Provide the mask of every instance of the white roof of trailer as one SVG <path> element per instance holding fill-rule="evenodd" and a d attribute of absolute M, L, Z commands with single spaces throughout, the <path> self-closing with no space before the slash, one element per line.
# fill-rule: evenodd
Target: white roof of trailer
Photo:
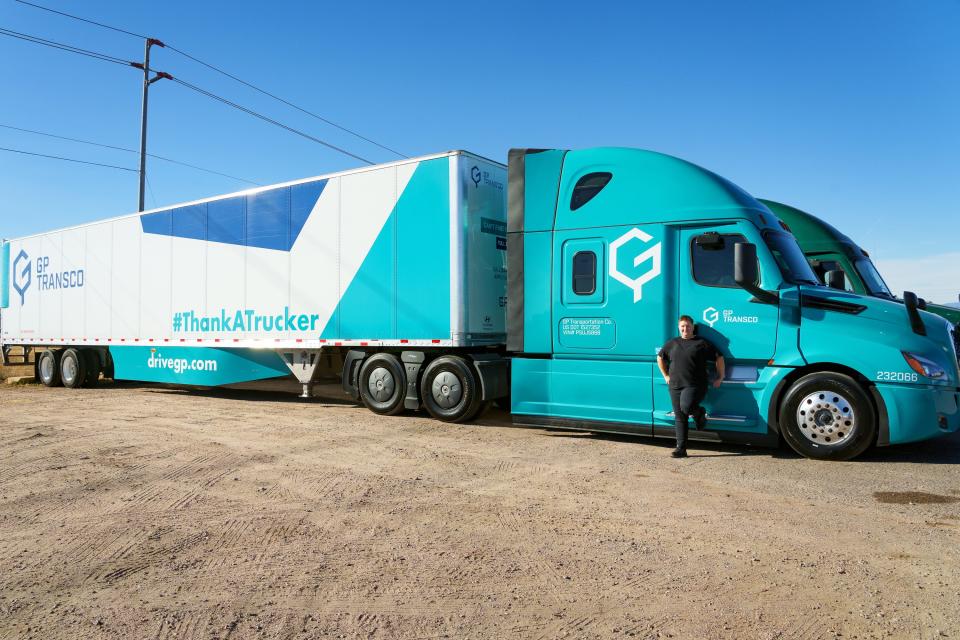
<path fill-rule="evenodd" d="M 245 196 L 273 189 L 291 186 L 326 179 L 334 178 L 388 168 L 401 165 L 457 155 L 465 155 L 506 168 L 504 164 L 465 150 L 452 150 L 446 152 L 409 158 L 392 162 L 351 169 L 305 178 L 268 185 L 255 187 L 238 191 L 185 202 L 171 204 L 139 212 L 121 215 L 85 223 L 78 224 L 10 239 L 0 239 L 7 242 L 26 239 L 91 226 L 168 210 L 176 208 L 206 203 L 239 196 Z"/>

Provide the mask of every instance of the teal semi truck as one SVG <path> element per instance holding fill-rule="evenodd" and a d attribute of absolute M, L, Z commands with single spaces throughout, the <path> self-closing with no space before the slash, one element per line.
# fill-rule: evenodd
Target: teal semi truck
<path fill-rule="evenodd" d="M 890 290 L 866 251 L 848 236 L 817 216 L 788 205 L 767 199 L 758 199 L 788 225 L 814 270 L 823 282 L 827 282 L 827 274 L 831 271 L 839 271 L 843 276 L 843 288 L 858 294 L 896 300 L 896 295 Z M 921 308 L 944 318 L 955 325 L 960 325 L 960 309 L 921 301 Z"/>
<path fill-rule="evenodd" d="M 674 437 L 670 394 L 656 367 L 657 349 L 674 336 L 681 313 L 695 317 L 699 332 L 718 347 L 727 361 L 725 380 L 706 396 L 707 426 L 691 438 L 772 445 L 784 440 L 802 456 L 849 460 L 869 447 L 929 439 L 960 429 L 960 372 L 950 324 L 908 299 L 904 303 L 823 287 L 788 228 L 768 208 L 733 183 L 699 166 L 659 153 L 627 148 L 578 149 L 511 149 L 507 167 L 461 151 L 267 187 L 15 240 L 0 245 L 0 345 L 41 348 L 37 371 L 43 384 L 82 387 L 96 382 L 102 369 L 119 379 L 211 386 L 293 375 L 306 394 L 319 373 L 337 376 L 347 393 L 381 416 L 422 409 L 441 421 L 468 422 L 491 401 L 508 399 L 515 424 Z"/>
<path fill-rule="evenodd" d="M 683 160 L 640 150 L 604 148 L 578 151 L 514 149 L 509 155 L 507 352 L 511 355 L 513 421 L 522 424 L 671 436 L 673 417 L 668 390 L 654 363 L 658 347 L 675 334 L 677 316 L 688 313 L 698 321 L 700 333 L 719 347 L 729 364 L 721 389 L 707 395 L 708 430 L 695 436 L 760 443 L 783 437 L 797 452 L 813 458 L 850 459 L 875 443 L 883 445 L 931 438 L 960 428 L 960 372 L 948 322 L 915 306 L 826 288 L 819 282 L 792 234 L 769 209 L 729 181 Z"/>

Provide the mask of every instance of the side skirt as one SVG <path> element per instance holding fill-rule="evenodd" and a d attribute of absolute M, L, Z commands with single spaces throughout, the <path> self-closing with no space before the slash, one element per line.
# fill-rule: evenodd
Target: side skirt
<path fill-rule="evenodd" d="M 514 415 L 511 422 L 516 426 L 564 429 L 639 436 L 666 438 L 674 439 L 675 429 L 629 423 L 547 417 L 543 416 Z M 750 445 L 774 448 L 779 444 L 779 435 L 769 431 L 763 434 L 728 431 L 698 430 L 690 428 L 688 438 L 692 441 L 700 441 Z"/>

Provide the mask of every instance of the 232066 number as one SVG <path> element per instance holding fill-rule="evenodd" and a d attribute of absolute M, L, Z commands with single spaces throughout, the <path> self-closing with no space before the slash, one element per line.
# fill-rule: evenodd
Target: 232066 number
<path fill-rule="evenodd" d="M 911 382 L 918 382 L 919 378 L 918 374 L 913 372 L 891 371 L 877 371 L 877 381 Z"/>

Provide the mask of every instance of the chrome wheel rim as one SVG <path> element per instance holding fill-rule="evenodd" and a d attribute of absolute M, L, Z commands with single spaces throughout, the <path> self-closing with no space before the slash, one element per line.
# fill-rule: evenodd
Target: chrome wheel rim
<path fill-rule="evenodd" d="M 69 384 L 73 382 L 77 373 L 77 365 L 75 361 L 72 357 L 63 358 L 62 365 L 62 376 L 65 382 Z"/>
<path fill-rule="evenodd" d="M 49 357 L 44 357 L 40 363 L 40 374 L 43 381 L 48 381 L 53 378 L 54 368 L 53 358 Z"/>
<path fill-rule="evenodd" d="M 855 413 L 849 400 L 839 393 L 831 391 L 822 390 L 811 393 L 802 399 L 797 410 L 797 423 L 801 432 L 807 440 L 821 446 L 837 446 L 850 440 L 854 434 L 857 426 Z"/>
<path fill-rule="evenodd" d="M 384 402 L 388 400 L 393 396 L 396 386 L 395 380 L 391 372 L 386 367 L 378 367 L 371 372 L 368 381 L 368 389 L 372 397 L 378 402 Z"/>
<path fill-rule="evenodd" d="M 434 380 L 432 384 L 431 390 L 434 401 L 441 407 L 445 409 L 449 409 L 457 405 L 460 401 L 463 395 L 462 386 L 458 377 L 452 373 L 444 371 L 439 374 Z"/>

